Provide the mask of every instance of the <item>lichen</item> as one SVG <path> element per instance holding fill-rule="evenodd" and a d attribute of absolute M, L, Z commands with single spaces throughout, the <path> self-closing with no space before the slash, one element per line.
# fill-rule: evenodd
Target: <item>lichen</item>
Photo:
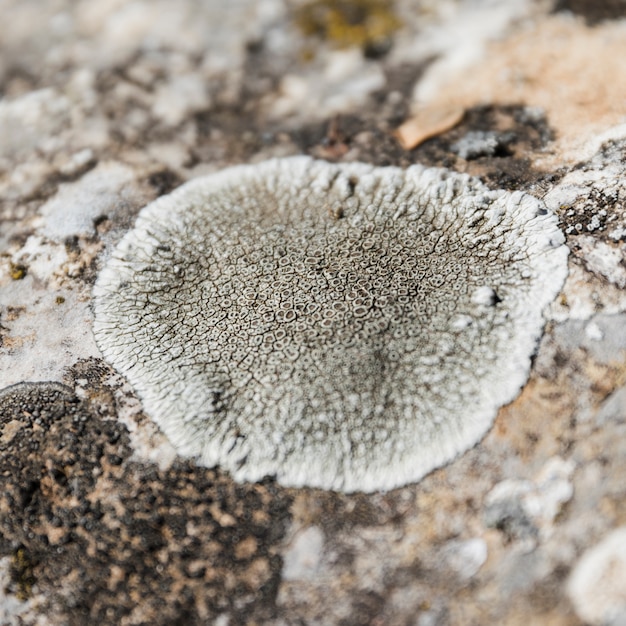
<path fill-rule="evenodd" d="M 407 170 L 352 164 L 335 165 L 302 157 L 233 168 L 188 184 L 144 209 L 101 273 L 95 288 L 95 337 L 104 355 L 135 386 L 147 410 L 182 454 L 193 456 L 207 466 L 220 464 L 242 480 L 257 480 L 270 474 L 286 485 L 309 485 L 348 491 L 386 489 L 414 481 L 476 443 L 485 434 L 499 407 L 513 399 L 528 376 L 531 357 L 543 327 L 542 309 L 555 297 L 565 277 L 567 251 L 554 217 L 532 196 L 490 190 L 471 177 L 415 165 Z"/>

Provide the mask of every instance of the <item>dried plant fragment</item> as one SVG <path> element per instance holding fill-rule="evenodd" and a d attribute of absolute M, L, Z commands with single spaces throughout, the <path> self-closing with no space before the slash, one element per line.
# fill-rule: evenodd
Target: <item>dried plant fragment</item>
<path fill-rule="evenodd" d="M 424 107 L 395 130 L 395 135 L 402 147 L 406 150 L 410 150 L 416 147 L 428 139 L 432 138 L 449 130 L 456 126 L 462 119 L 464 115 L 464 109 L 460 107 L 451 105 L 443 107 L 439 106 L 433 107 Z"/>

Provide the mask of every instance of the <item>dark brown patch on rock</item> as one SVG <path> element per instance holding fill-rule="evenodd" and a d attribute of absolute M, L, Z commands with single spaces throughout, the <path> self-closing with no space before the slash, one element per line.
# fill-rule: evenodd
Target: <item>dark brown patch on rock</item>
<path fill-rule="evenodd" d="M 406 490 L 401 488 L 392 491 L 374 494 L 365 494 L 361 493 L 345 494 L 315 489 L 303 490 L 294 490 L 294 503 L 293 510 L 304 526 L 311 525 L 318 525 L 327 537 L 332 537 L 338 533 L 356 531 L 360 528 L 382 527 L 387 524 L 393 524 L 402 519 L 407 511 L 411 508 L 412 500 Z"/>
<path fill-rule="evenodd" d="M 476 107 L 467 111 L 461 123 L 453 129 L 426 141 L 411 151 L 403 150 L 393 135 L 393 130 L 406 118 L 408 109 L 404 96 L 398 91 L 392 103 L 378 103 L 373 112 L 356 113 L 321 122 L 314 123 L 291 132 L 292 141 L 305 153 L 332 161 L 341 160 L 347 153 L 350 160 L 357 160 L 380 166 L 392 165 L 406 167 L 414 163 L 463 171 L 479 177 L 488 185 L 496 189 L 529 190 L 556 182 L 558 175 L 538 170 L 532 166 L 532 155 L 542 150 L 553 139 L 553 132 L 541 112 L 520 105 Z"/>
<path fill-rule="evenodd" d="M 294 130 L 290 134 L 293 141 L 302 151 L 315 157 L 331 161 L 340 161 L 349 149 L 351 159 L 379 166 L 392 165 L 406 167 L 418 161 L 413 156 L 402 149 L 392 134 L 393 124 L 369 114 L 350 114 L 339 116 L 331 120 L 316 122 Z"/>
<path fill-rule="evenodd" d="M 449 131 L 425 142 L 410 152 L 415 162 L 461 170 L 479 177 L 490 186 L 509 190 L 528 189 L 545 177 L 547 173 L 536 170 L 532 165 L 532 155 L 542 149 L 553 137 L 553 133 L 542 113 L 520 105 L 496 106 L 478 106 L 467 110 L 461 123 Z"/>
<path fill-rule="evenodd" d="M 554 12 L 567 11 L 583 17 L 588 25 L 593 26 L 603 21 L 624 18 L 626 15 L 626 2 L 623 0 L 558 0 L 554 8 Z"/>
<path fill-rule="evenodd" d="M 196 114 L 194 118 L 197 131 L 197 141 L 192 151 L 192 162 L 232 161 L 242 162 L 248 159 L 260 149 L 265 142 L 271 144 L 275 143 L 275 134 L 269 131 L 263 135 L 255 106 L 259 103 L 254 103 L 224 106 L 218 105 L 207 111 Z"/>
<path fill-rule="evenodd" d="M 415 158 L 412 152 L 404 150 L 393 135 L 393 131 L 408 117 L 412 96 L 413 86 L 431 62 L 417 64 L 404 64 L 386 69 L 386 84 L 384 88 L 373 93 L 359 111 L 334 117 L 330 119 L 317 121 L 287 130 L 291 140 L 301 152 L 330 161 L 339 161 L 350 150 L 349 160 L 357 160 L 380 166 L 395 166 L 406 167 L 417 162 L 427 163 Z"/>
<path fill-rule="evenodd" d="M 151 174 L 148 179 L 150 186 L 155 189 L 157 196 L 163 195 L 169 193 L 183 182 L 179 175 L 168 169 L 163 169 Z"/>
<path fill-rule="evenodd" d="M 277 62 L 283 62 L 280 72 L 294 71 L 293 64 L 268 54 L 262 42 L 257 42 L 249 51 L 245 66 L 246 78 L 242 92 L 235 102 L 221 102 L 219 96 L 211 108 L 194 115 L 197 139 L 192 151 L 192 163 L 209 162 L 244 162 L 265 149 L 278 146 L 283 150 L 287 146 L 294 154 L 303 153 L 331 161 L 339 161 L 349 149 L 355 149 L 348 160 L 360 160 L 377 165 L 393 165 L 406 167 L 417 161 L 410 154 L 403 150 L 393 136 L 393 130 L 407 118 L 412 97 L 413 87 L 430 62 L 392 66 L 385 69 L 386 83 L 384 88 L 373 93 L 356 112 L 326 119 L 303 123 L 288 119 L 280 122 L 265 119 L 264 98 L 279 88 Z"/>
<path fill-rule="evenodd" d="M 81 400 L 69 387 L 54 383 L 24 383 L 0 390 L 0 526 L 0 554 L 12 556 L 13 593 L 25 598 L 32 593 L 45 595 L 47 615 L 58 623 L 77 625 L 89 622 L 116 624 L 132 613 L 136 623 L 165 624 L 183 623 L 190 624 L 208 623 L 224 612 L 235 622 L 268 620 L 275 612 L 275 598 L 282 562 L 275 549 L 284 535 L 290 499 L 270 482 L 239 486 L 222 474 L 181 461 L 166 470 L 132 461 L 127 429 L 110 417 L 115 411 L 112 394 L 101 384 L 111 370 L 85 361 L 74 374 L 87 378 L 87 397 Z"/>

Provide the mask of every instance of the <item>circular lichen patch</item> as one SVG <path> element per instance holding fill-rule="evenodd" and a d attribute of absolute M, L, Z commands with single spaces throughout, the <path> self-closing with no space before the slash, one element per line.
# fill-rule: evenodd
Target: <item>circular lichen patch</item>
<path fill-rule="evenodd" d="M 377 168 L 358 163 L 337 165 L 301 157 L 236 167 L 191 182 L 145 208 L 99 276 L 95 289 L 95 337 L 105 357 L 133 383 L 147 410 L 181 453 L 209 466 L 220 464 L 240 480 L 257 480 L 272 474 L 284 485 L 306 485 L 348 491 L 386 489 L 415 481 L 476 443 L 488 429 L 499 407 L 513 399 L 525 381 L 543 324 L 542 310 L 554 299 L 565 277 L 567 251 L 555 220 L 537 199 L 525 194 L 489 190 L 473 178 L 436 169 Z"/>

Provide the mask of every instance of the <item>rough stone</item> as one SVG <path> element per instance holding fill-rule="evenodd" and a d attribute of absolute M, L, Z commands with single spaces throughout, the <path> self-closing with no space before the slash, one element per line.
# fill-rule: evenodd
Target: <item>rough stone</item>
<path fill-rule="evenodd" d="M 282 574 L 282 579 L 286 581 L 297 580 L 301 580 L 313 577 L 320 562 L 324 541 L 323 535 L 319 528 L 312 527 L 303 530 L 293 539 L 289 548 L 284 554 L 284 562 Z"/>
<path fill-rule="evenodd" d="M 552 626 L 619 623 L 623 589 L 604 566 L 620 563 L 604 553 L 592 581 L 588 558 L 626 526 L 626 455 L 624 322 L 626 291 L 623 286 L 625 149 L 624 130 L 626 27 L 622 0 L 519 0 L 497 3 L 492 0 L 342 0 L 344 32 L 325 27 L 304 33 L 297 16 L 312 0 L 236 0 L 232 2 L 91 0 L 3 0 L 0 74 L 0 388 L 20 382 L 51 381 L 34 387 L 22 385 L 0 394 L 0 622 L 20 626 L 171 624 L 320 624 L 337 626 L 498 624 Z M 568 280 L 548 312 L 549 320 L 521 395 L 500 410 L 490 431 L 476 447 L 414 484 L 383 493 L 349 495 L 310 488 L 286 489 L 269 480 L 255 485 L 236 485 L 228 475 L 181 459 L 147 415 L 133 387 L 104 363 L 92 337 L 91 291 L 97 275 L 145 205 L 187 181 L 238 164 L 248 164 L 305 154 L 334 163 L 363 162 L 375 166 L 435 166 L 479 177 L 488 188 L 536 195 L 558 216 L 570 250 Z M 407 152 L 393 132 L 423 108 L 464 110 L 462 121 Z M 470 132 L 512 136 L 505 148 L 467 161 L 451 148 Z M 530 541 L 506 523 L 486 525 L 493 489 L 504 483 L 528 490 L 499 501 L 530 534 Z M 324 540 L 314 566 L 287 580 L 285 562 L 298 554 L 303 568 L 316 543 L 297 543 L 308 530 Z M 383 3 L 397 25 L 386 29 L 384 45 L 370 46 L 372 14 Z M 585 590 L 571 594 L 571 584 L 580 574 Z M 488 558 L 476 569 L 484 544 Z M 544 518 L 533 503 L 547 505 Z M 62 224 L 64 206 L 73 218 Z"/>
<path fill-rule="evenodd" d="M 106 368 L 93 368 L 81 372 L 90 378 L 92 396 L 82 402 L 69 387 L 56 383 L 23 383 L 0 391 L 0 486 L 0 550 L 11 557 L 12 576 L 7 589 L 23 602 L 29 599 L 55 623 L 83 624 L 90 619 L 103 623 L 148 622 L 166 624 L 185 616 L 192 623 L 208 622 L 228 608 L 235 620 L 255 616 L 260 622 L 271 618 L 281 562 L 274 550 L 282 538 L 288 517 L 289 496 L 277 494 L 273 485 L 241 487 L 211 471 L 178 462 L 165 471 L 132 461 L 127 430 L 116 421 L 113 400 L 104 382 L 109 374 Z M 22 615 L 26 609 L 22 603 L 5 604 L 6 610 Z"/>
<path fill-rule="evenodd" d="M 506 154 L 507 146 L 515 138 L 510 134 L 502 134 L 492 131 L 488 132 L 484 131 L 474 131 L 468 133 L 458 141 L 451 146 L 451 150 L 459 155 L 460 158 L 470 160 L 483 156 L 492 157 L 496 155 Z"/>
<path fill-rule="evenodd" d="M 626 623 L 626 528 L 622 527 L 613 531 L 585 553 L 576 565 L 568 582 L 568 592 L 579 616 L 589 624 L 607 626 L 617 626 Z"/>

